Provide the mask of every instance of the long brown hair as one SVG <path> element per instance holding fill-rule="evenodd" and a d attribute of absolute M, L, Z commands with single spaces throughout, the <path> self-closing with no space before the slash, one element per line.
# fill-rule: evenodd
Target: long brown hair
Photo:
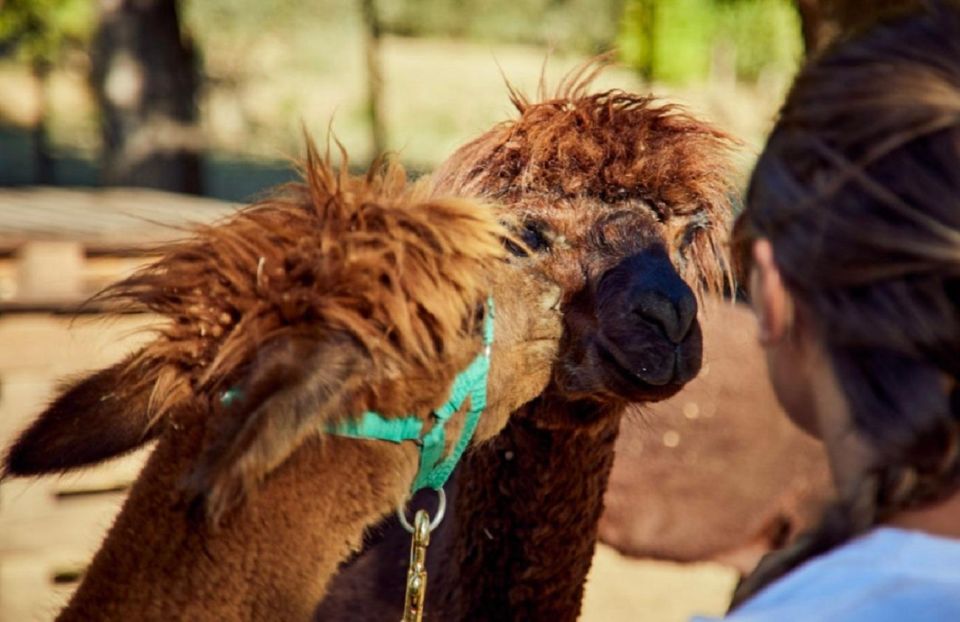
<path fill-rule="evenodd" d="M 960 9 L 939 2 L 926 10 L 879 25 L 828 50 L 799 74 L 752 176 L 745 209 L 735 226 L 734 253 L 745 268 L 751 243 L 760 236 L 771 240 L 777 265 L 789 290 L 806 311 L 826 350 L 850 407 L 852 424 L 876 455 L 870 470 L 827 511 L 820 526 L 783 551 L 768 556 L 737 591 L 736 605 L 795 567 L 907 509 L 931 504 L 957 490 L 960 479 L 960 292 Z"/>

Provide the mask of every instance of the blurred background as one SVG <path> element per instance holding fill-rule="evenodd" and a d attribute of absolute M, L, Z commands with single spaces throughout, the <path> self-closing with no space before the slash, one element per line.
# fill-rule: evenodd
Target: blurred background
<path fill-rule="evenodd" d="M 599 77 L 595 87 L 651 92 L 687 107 L 745 141 L 744 171 L 760 147 L 791 79 L 805 56 L 887 7 L 911 0 L 213 0 L 0 0 L 0 447 L 36 415 L 64 376 L 110 364 L 140 344 L 154 318 L 142 313 L 113 317 L 91 304 L 76 318 L 78 303 L 152 258 L 156 243 L 181 234 L 183 225 L 217 219 L 272 185 L 293 178 L 291 161 L 303 152 L 304 128 L 322 144 L 332 131 L 359 169 L 384 150 L 394 151 L 414 174 L 429 172 L 458 146 L 513 114 L 505 81 L 533 96 L 544 73 L 549 92 L 573 68 L 611 49 L 616 64 Z M 584 621 L 685 620 L 693 613 L 721 615 L 740 574 L 811 521 L 829 492 L 819 448 L 786 423 L 768 388 L 750 314 L 727 303 L 705 327 L 705 364 L 700 377 L 674 399 L 624 421 L 597 552 L 585 595 Z M 122 502 L 145 457 L 142 452 L 66 477 L 0 482 L 0 621 L 51 620 L 70 594 Z"/>
<path fill-rule="evenodd" d="M 413 171 L 429 171 L 458 145 L 511 114 L 504 80 L 533 93 L 545 62 L 549 86 L 578 63 L 612 49 L 620 66 L 605 73 L 598 86 L 654 92 L 683 102 L 755 146 L 760 142 L 804 51 L 800 15 L 793 0 L 274 0 L 2 0 L 0 11 L 0 185 L 140 185 L 243 201 L 266 186 L 289 177 L 289 159 L 302 151 L 302 126 L 322 142 L 330 127 L 360 167 L 376 152 L 394 149 Z"/>

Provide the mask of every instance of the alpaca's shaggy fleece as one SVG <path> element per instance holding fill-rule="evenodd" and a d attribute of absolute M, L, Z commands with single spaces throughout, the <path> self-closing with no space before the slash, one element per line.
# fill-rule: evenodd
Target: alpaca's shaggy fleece
<path fill-rule="evenodd" d="M 159 437 L 159 443 L 61 620 L 305 620 L 340 563 L 359 546 L 364 532 L 408 497 L 419 459 L 415 445 L 359 440 L 326 435 L 329 425 L 374 409 L 388 417 L 415 414 L 431 426 L 430 410 L 446 401 L 453 377 L 482 350 L 481 321 L 489 295 L 499 302 L 488 405 L 476 437 L 489 437 L 502 427 L 509 412 L 536 396 L 547 383 L 560 332 L 556 287 L 532 271 L 519 269 L 506 258 L 503 239 L 509 235 L 495 209 L 470 200 L 433 198 L 424 187 L 409 186 L 399 165 L 386 163 L 360 179 L 335 170 L 309 146 L 302 183 L 288 185 L 258 203 L 165 249 L 160 259 L 102 294 L 124 307 L 149 310 L 166 317 L 152 342 L 120 363 L 68 385 L 10 449 L 4 462 L 5 476 L 57 472 L 100 461 Z M 456 439 L 463 418 L 454 416 L 447 439 Z"/>

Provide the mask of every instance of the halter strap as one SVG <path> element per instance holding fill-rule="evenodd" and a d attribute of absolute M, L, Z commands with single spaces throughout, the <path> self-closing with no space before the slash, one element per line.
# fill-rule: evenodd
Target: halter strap
<path fill-rule="evenodd" d="M 374 411 L 366 411 L 358 418 L 345 421 L 328 428 L 328 432 L 338 436 L 398 443 L 412 440 L 418 444 L 420 451 L 419 470 L 411 488 L 412 493 L 427 488 L 438 490 L 442 489 L 470 442 L 486 406 L 491 347 L 494 339 L 494 304 L 492 298 L 488 298 L 483 329 L 484 350 L 455 378 L 447 402 L 434 410 L 432 414 L 435 421 L 429 432 L 423 434 L 423 420 L 413 415 L 395 418 L 386 418 Z M 443 457 L 446 438 L 445 425 L 462 407 L 469 396 L 470 402 L 461 434 L 448 456 Z"/>

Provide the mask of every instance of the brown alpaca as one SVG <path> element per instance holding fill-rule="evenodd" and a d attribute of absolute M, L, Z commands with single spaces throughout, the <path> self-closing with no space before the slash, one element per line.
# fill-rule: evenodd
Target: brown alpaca
<path fill-rule="evenodd" d="M 351 439 L 325 434 L 329 426 L 370 410 L 392 417 L 414 413 L 427 423 L 431 410 L 445 402 L 453 377 L 483 350 L 480 329 L 488 295 L 496 302 L 496 321 L 488 402 L 475 438 L 488 438 L 501 429 L 509 413 L 541 392 L 547 382 L 561 328 L 556 287 L 534 269 L 506 259 L 504 232 L 493 210 L 462 199 L 431 199 L 423 188 L 407 188 L 401 168 L 390 164 L 360 180 L 334 171 L 309 148 L 304 180 L 168 249 L 159 261 L 109 290 L 105 296 L 168 317 L 152 343 L 125 360 L 70 385 L 12 446 L 5 460 L 6 476 L 64 471 L 126 452 L 156 437 L 158 444 L 61 620 L 307 620 L 340 562 L 359 547 L 364 531 L 405 502 L 419 464 L 415 444 Z M 455 440 L 463 418 L 453 416 L 447 440 Z"/>
<path fill-rule="evenodd" d="M 526 241 L 530 253 L 521 253 L 524 263 L 544 271 L 563 288 L 564 333 L 551 381 L 544 394 L 514 413 L 502 434 L 467 455 L 456 478 L 456 521 L 434 537 L 433 574 L 444 587 L 434 586 L 427 609 L 438 620 L 575 620 L 579 614 L 583 582 L 590 565 L 620 417 L 629 402 L 653 402 L 673 395 L 700 370 L 701 341 L 694 290 L 720 290 L 726 282 L 725 240 L 730 214 L 732 140 L 675 107 L 623 92 L 585 93 L 590 78 L 573 77 L 557 96 L 534 104 L 513 93 L 519 118 L 499 125 L 458 150 L 436 173 L 437 191 L 498 201 L 523 224 L 517 235 Z M 382 596 L 388 594 L 385 550 L 395 547 L 400 533 L 389 523 L 371 537 L 367 550 L 344 569 L 317 614 L 317 619 L 362 620 L 397 615 Z"/>

